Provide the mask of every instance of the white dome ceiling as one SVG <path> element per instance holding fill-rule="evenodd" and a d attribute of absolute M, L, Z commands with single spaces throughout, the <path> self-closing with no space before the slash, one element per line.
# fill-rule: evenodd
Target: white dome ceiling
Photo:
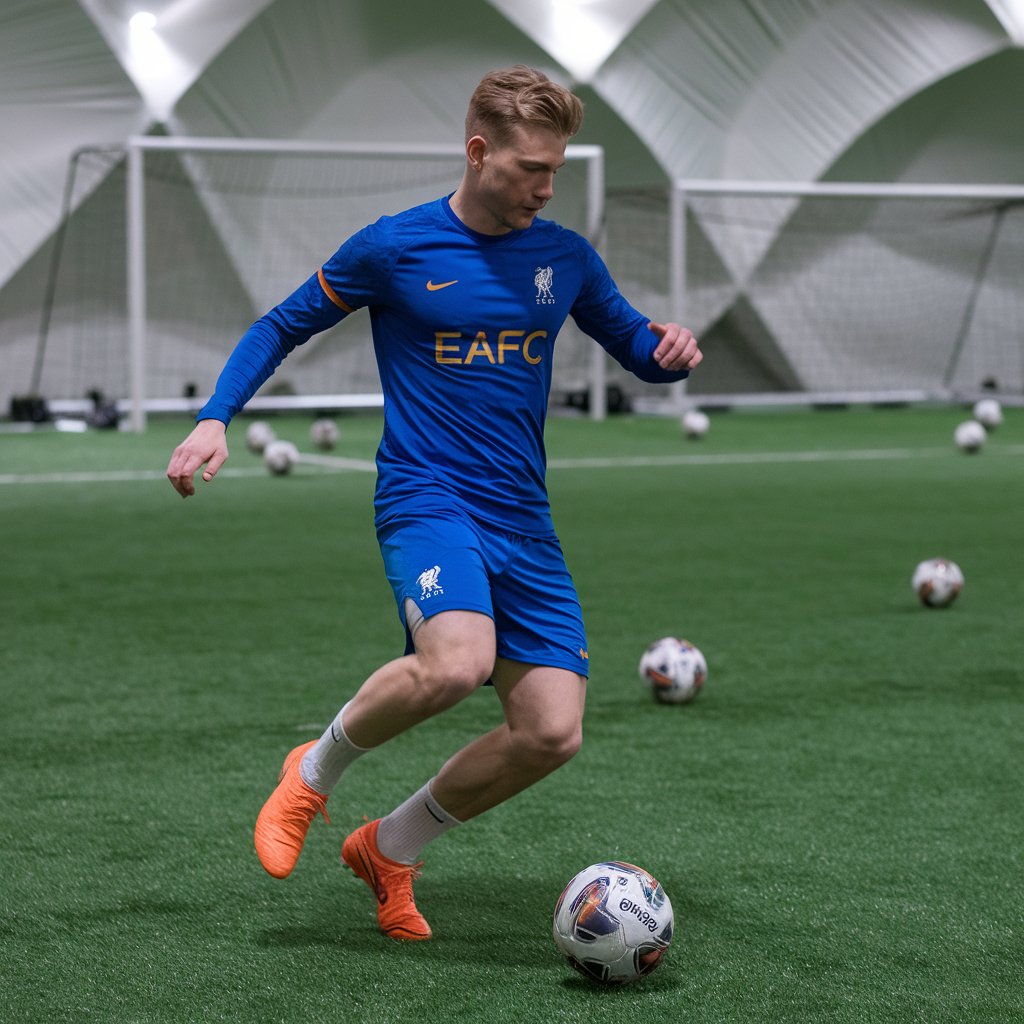
<path fill-rule="evenodd" d="M 459 141 L 467 96 L 484 70 L 516 62 L 534 63 L 579 90 L 589 107 L 580 141 L 605 145 L 611 188 L 658 184 L 674 176 L 809 180 L 836 174 L 865 179 L 1021 181 L 1024 0 L 608 0 L 454 0 L 431 6 L 400 0 L 147 0 L 157 22 L 152 32 L 133 32 L 128 23 L 140 5 L 134 0 L 34 0 L 4 5 L 0 18 L 0 125 L 8 142 L 0 156 L 0 284 L 8 279 L 56 229 L 68 156 L 79 146 L 116 142 L 157 126 L 178 134 L 420 141 Z"/>

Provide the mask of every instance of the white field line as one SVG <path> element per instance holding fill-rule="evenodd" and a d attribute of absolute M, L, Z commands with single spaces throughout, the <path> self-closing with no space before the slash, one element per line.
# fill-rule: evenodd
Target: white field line
<path fill-rule="evenodd" d="M 924 457 L 948 456 L 952 451 L 947 447 L 803 451 L 667 455 L 661 456 L 632 456 L 601 458 L 553 459 L 549 461 L 549 469 L 587 469 L 689 465 L 753 465 L 757 464 L 914 459 Z M 990 453 L 1024 455 L 1024 444 L 993 449 Z"/>
<path fill-rule="evenodd" d="M 950 455 L 950 446 L 929 448 L 901 448 L 744 453 L 693 454 L 555 459 L 549 460 L 549 470 L 717 465 L 744 465 L 911 459 Z M 164 470 L 107 470 L 37 473 L 0 474 L 0 485 L 139 482 L 165 479 Z M 331 456 L 302 454 L 300 464 L 327 471 L 376 472 L 374 461 Z M 253 477 L 267 475 L 267 470 L 261 467 L 222 469 L 217 477 Z M 993 455 L 1024 456 L 1024 445 L 1014 445 L 990 449 L 975 457 L 984 458 Z"/>
<path fill-rule="evenodd" d="M 308 464 L 326 469 L 347 470 L 376 473 L 376 466 L 375 461 L 336 456 L 301 453 L 299 457 L 300 464 Z"/>
<path fill-rule="evenodd" d="M 41 473 L 0 474 L 0 485 L 70 483 L 90 483 L 135 482 L 166 479 L 165 470 L 103 470 Z M 246 477 L 267 475 L 266 469 L 254 468 L 221 469 L 217 477 Z"/>

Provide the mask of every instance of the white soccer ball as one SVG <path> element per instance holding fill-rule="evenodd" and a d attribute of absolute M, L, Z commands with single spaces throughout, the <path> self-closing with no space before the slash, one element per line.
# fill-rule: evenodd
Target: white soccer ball
<path fill-rule="evenodd" d="M 912 576 L 912 587 L 922 603 L 929 607 L 948 607 L 956 598 L 964 587 L 964 577 L 960 568 L 956 563 L 944 558 L 931 558 L 918 564 Z"/>
<path fill-rule="evenodd" d="M 687 641 L 671 637 L 664 637 L 648 645 L 640 660 L 639 671 L 641 679 L 647 684 L 656 700 L 661 703 L 673 704 L 688 703 L 696 698 L 704 684 L 707 676 L 707 665 L 704 656 L 699 649 Z"/>
<path fill-rule="evenodd" d="M 692 439 L 700 439 L 707 433 L 710 423 L 709 417 L 698 409 L 690 409 L 685 412 L 681 419 L 681 427 L 686 436 Z"/>
<path fill-rule="evenodd" d="M 264 421 L 254 421 L 248 425 L 245 435 L 246 444 L 249 450 L 256 454 L 262 454 L 268 445 L 276 439 L 276 435 L 272 428 Z"/>
<path fill-rule="evenodd" d="M 996 429 L 1003 421 L 1003 414 L 1001 404 L 995 398 L 984 398 L 976 402 L 972 410 L 973 418 L 988 430 Z"/>
<path fill-rule="evenodd" d="M 625 862 L 609 861 L 592 865 L 575 875 L 566 886 L 556 904 L 553 922 L 553 935 L 556 946 L 572 967 L 592 980 L 604 983 L 621 984 L 637 980 L 652 972 L 660 963 L 672 940 L 674 920 L 671 902 L 661 885 L 646 870 Z"/>
<path fill-rule="evenodd" d="M 316 447 L 325 451 L 333 449 L 337 443 L 340 435 L 339 429 L 335 421 L 327 418 L 322 418 L 314 421 L 310 428 L 310 439 Z"/>
<path fill-rule="evenodd" d="M 977 420 L 967 420 L 957 426 L 954 433 L 954 439 L 957 446 L 966 453 L 976 453 L 984 445 L 987 435 L 984 427 Z"/>
<path fill-rule="evenodd" d="M 299 452 L 296 446 L 291 442 L 282 440 L 273 440 L 265 448 L 263 454 L 265 464 L 272 474 L 283 475 L 289 473 L 299 459 Z"/>

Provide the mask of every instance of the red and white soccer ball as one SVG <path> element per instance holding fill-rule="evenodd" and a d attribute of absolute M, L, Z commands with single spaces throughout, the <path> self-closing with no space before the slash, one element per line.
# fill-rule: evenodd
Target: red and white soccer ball
<path fill-rule="evenodd" d="M 918 564 L 912 576 L 912 587 L 924 606 L 940 608 L 951 605 L 964 587 L 964 576 L 959 566 L 953 561 L 943 558 L 931 558 Z"/>
<path fill-rule="evenodd" d="M 637 980 L 651 973 L 662 961 L 673 935 L 674 917 L 671 903 L 664 889 L 646 870 L 626 862 L 608 861 L 592 865 L 579 872 L 568 882 L 556 904 L 553 922 L 553 938 L 558 949 L 573 968 L 591 980 L 608 984 L 622 984 Z"/>
<path fill-rule="evenodd" d="M 697 697 L 707 678 L 707 663 L 701 651 L 688 641 L 671 637 L 664 637 L 650 644 L 643 653 L 639 665 L 639 676 L 649 687 L 654 698 L 660 703 L 673 704 L 689 703 Z"/>

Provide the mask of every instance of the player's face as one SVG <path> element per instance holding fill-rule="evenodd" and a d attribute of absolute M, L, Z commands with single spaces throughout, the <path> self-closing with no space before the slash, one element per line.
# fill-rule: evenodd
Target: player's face
<path fill-rule="evenodd" d="M 544 128 L 521 127 L 514 130 L 508 142 L 499 147 L 489 145 L 484 149 L 478 187 L 478 198 L 485 217 L 492 222 L 492 233 L 504 233 L 510 230 L 527 228 L 553 195 L 554 175 L 565 162 L 566 138 Z"/>

